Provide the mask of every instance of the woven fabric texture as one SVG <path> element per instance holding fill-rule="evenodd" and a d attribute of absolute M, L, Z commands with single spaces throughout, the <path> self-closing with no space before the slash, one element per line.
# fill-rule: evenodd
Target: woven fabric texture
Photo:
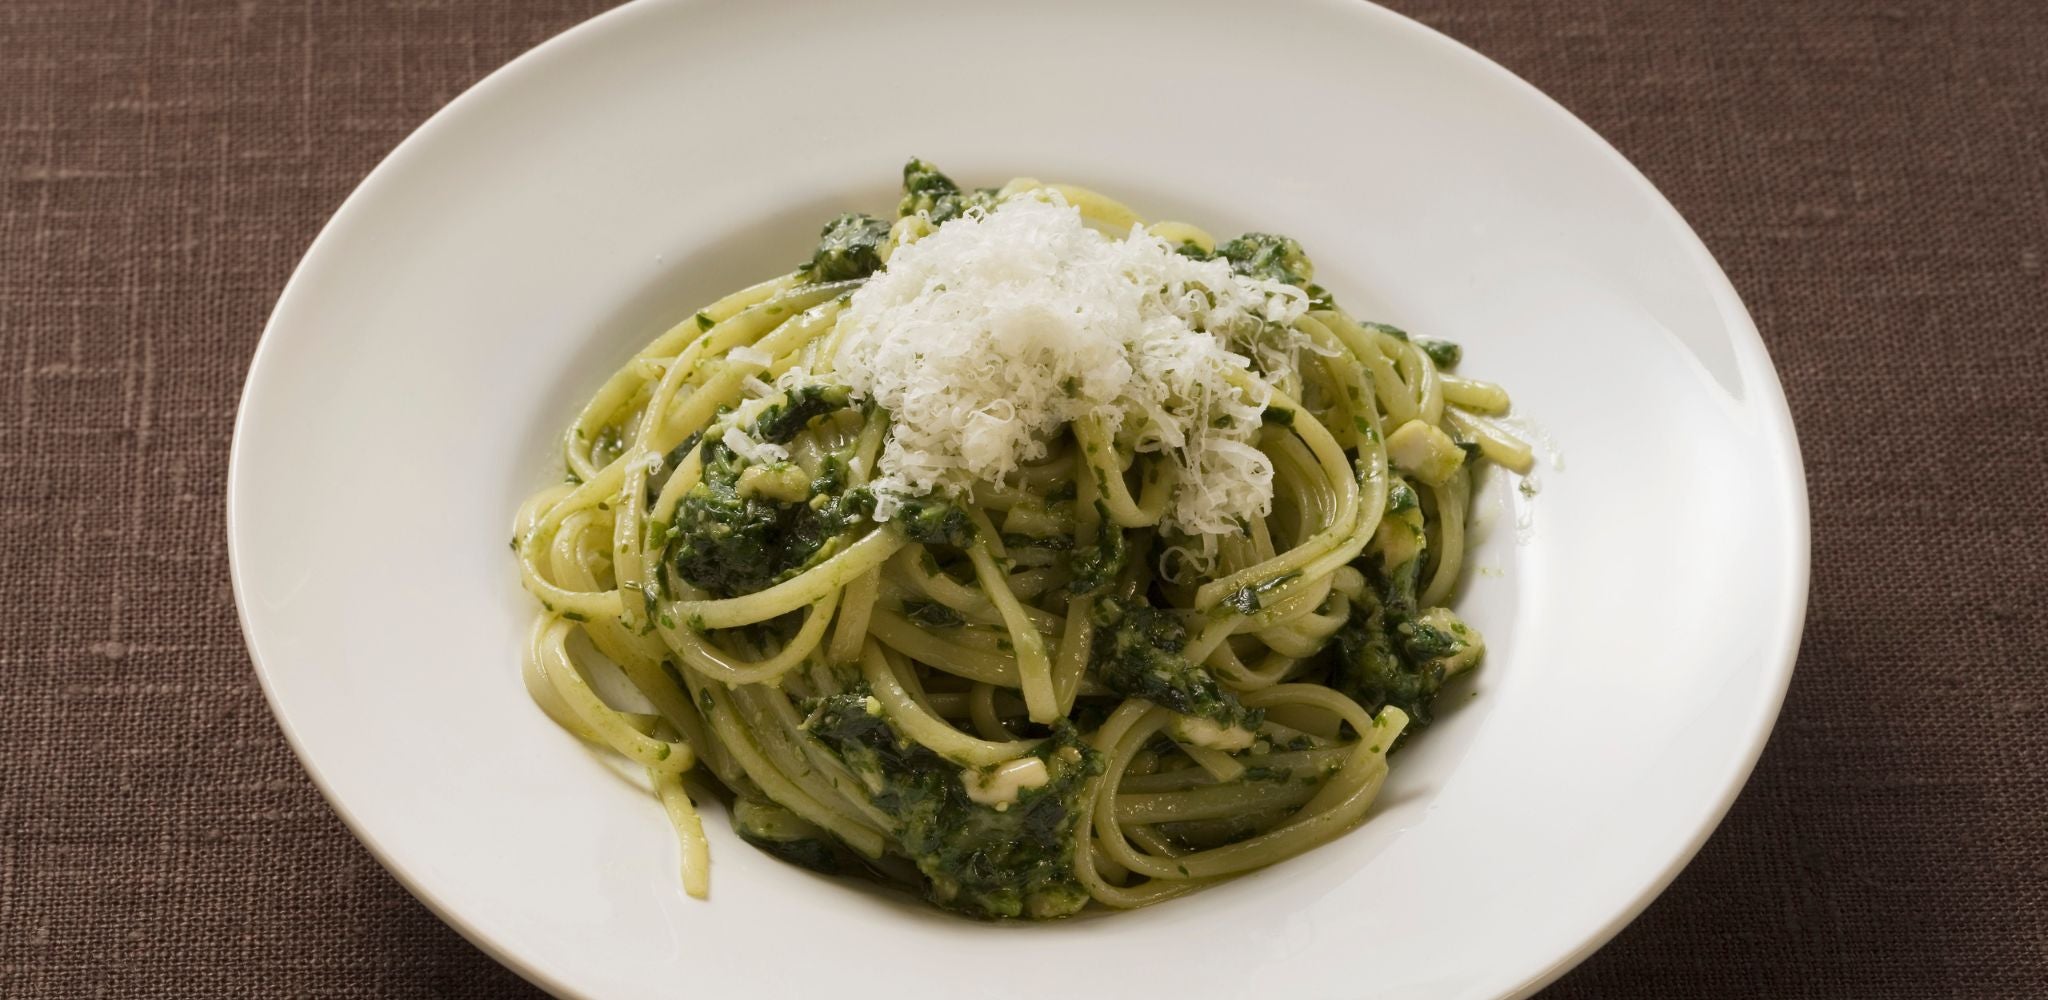
<path fill-rule="evenodd" d="M 2048 352 L 2048 5 L 2032 0 L 1725 0 L 1400 0 L 1395 6 L 1488 54 L 1559 99 L 1636 162 L 1696 227 L 1747 299 L 1781 372 L 1803 438 L 1815 527 L 1813 588 L 1804 646 L 1781 721 L 1750 785 L 1697 859 L 1641 918 L 1545 996 L 1907 999 L 2048 996 Z M 223 537 L 223 481 L 239 384 L 269 308 L 320 224 L 379 158 L 430 113 L 493 68 L 608 5 L 604 0 L 155 2 L 12 0 L 0 5 L 0 566 L 9 622 L 0 645 L 0 995 L 128 998 L 176 996 L 514 997 L 532 990 L 442 926 L 356 844 L 299 769 L 265 707 L 238 633 Z"/>

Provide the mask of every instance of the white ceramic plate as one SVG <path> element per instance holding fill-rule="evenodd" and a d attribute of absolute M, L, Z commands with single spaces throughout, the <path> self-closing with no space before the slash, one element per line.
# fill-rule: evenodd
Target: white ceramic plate
<path fill-rule="evenodd" d="M 1483 58 L 1405 19 L 1358 2 L 725 4 L 644 0 L 594 20 L 513 63 L 439 113 L 365 181 L 310 250 L 279 304 L 252 365 L 236 431 L 229 504 L 234 577 L 249 645 L 282 727 L 338 813 L 397 876 L 460 932 L 537 983 L 565 995 L 738 997 L 830 989 L 836 997 L 1041 996 L 1083 984 L 1100 995 L 1479 998 L 1532 992 L 1606 940 L 1664 887 L 1716 824 L 1750 770 L 1778 709 L 1797 643 L 1807 582 L 1807 514 L 1795 438 L 1771 365 L 1736 295 L 1685 223 L 1619 155 L 1548 99 Z M 1147 910 L 1031 927 L 977 924 L 781 865 L 737 842 L 713 814 L 713 899 L 682 897 L 672 836 L 655 801 L 531 707 L 516 674 L 527 611 L 505 543 L 516 503 L 558 470 L 554 436 L 608 371 L 661 328 L 722 292 L 791 266 L 833 212 L 889 207 L 900 162 L 914 153 L 977 185 L 1023 174 L 1078 182 L 1222 233 L 1258 228 L 1297 236 L 1353 311 L 1465 344 L 1467 372 L 1504 382 L 1550 448 L 1531 499 L 1495 476 L 1463 608 L 1492 646 L 1468 697 L 1400 757 L 1373 818 L 1338 844 L 1221 888 Z"/>

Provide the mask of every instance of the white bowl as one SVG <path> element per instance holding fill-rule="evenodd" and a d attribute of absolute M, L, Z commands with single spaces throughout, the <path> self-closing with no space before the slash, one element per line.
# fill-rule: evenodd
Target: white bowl
<path fill-rule="evenodd" d="M 1704 840 L 1746 778 L 1778 710 L 1797 644 L 1807 583 L 1807 510 L 1793 430 L 1769 360 L 1735 293 L 1682 219 L 1619 155 L 1559 107 L 1497 66 L 1414 23 L 1362 3 L 745 4 L 641 1 L 571 31 L 498 72 L 435 117 L 368 178 L 314 244 L 279 303 L 252 366 L 237 427 L 229 493 L 234 578 L 250 648 L 282 728 L 340 815 L 407 886 L 465 936 L 540 985 L 567 996 L 763 995 L 829 988 L 836 997 L 1036 996 L 1077 987 L 1112 996 L 1491 997 L 1532 992 L 1606 940 L 1666 884 Z M 1158 217 L 1295 235 L 1352 311 L 1465 344 L 1465 371 L 1504 383 L 1548 450 L 1531 499 L 1494 476 L 1462 610 L 1492 641 L 1468 696 L 1402 754 L 1372 818 L 1338 843 L 1232 884 L 1147 910 L 1043 925 L 981 925 L 780 864 L 739 843 L 713 814 L 713 899 L 682 896 L 672 835 L 653 798 L 543 718 L 520 687 L 517 652 L 529 609 L 505 546 L 515 505 L 559 470 L 554 436 L 604 374 L 660 329 L 713 297 L 798 262 L 824 219 L 843 209 L 887 209 L 901 161 L 914 154 L 976 185 L 1024 174 L 1091 185 Z"/>

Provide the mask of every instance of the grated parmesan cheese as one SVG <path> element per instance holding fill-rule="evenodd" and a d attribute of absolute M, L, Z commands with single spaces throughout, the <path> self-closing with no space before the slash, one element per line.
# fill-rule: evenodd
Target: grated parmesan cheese
<path fill-rule="evenodd" d="M 854 294 L 841 320 L 842 342 L 834 360 L 841 379 L 889 411 L 895 420 L 874 480 L 885 518 L 897 497 L 996 481 L 1046 454 L 1048 441 L 1077 417 L 1096 417 L 1138 451 L 1163 454 L 1178 467 L 1181 481 L 1166 521 L 1196 535 L 1235 532 L 1243 519 L 1270 513 L 1273 467 L 1253 444 L 1271 389 L 1243 352 L 1306 312 L 1307 295 L 1291 285 L 1237 275 L 1224 260 L 1196 261 L 1136 226 L 1121 240 L 1095 231 L 1055 192 L 1036 192 L 948 222 L 923 238 L 895 250 L 887 265 Z M 1233 370 L 1249 375 L 1250 392 L 1236 388 L 1226 376 Z"/>
<path fill-rule="evenodd" d="M 770 443 L 757 442 L 739 427 L 734 426 L 726 429 L 719 440 L 736 455 L 756 465 L 767 465 L 788 460 L 788 450 L 782 446 Z"/>

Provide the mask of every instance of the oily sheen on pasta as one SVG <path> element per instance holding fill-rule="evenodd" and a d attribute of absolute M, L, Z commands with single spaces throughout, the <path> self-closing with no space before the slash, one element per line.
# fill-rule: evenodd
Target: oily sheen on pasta
<path fill-rule="evenodd" d="M 910 162 L 894 220 L 849 213 L 827 224 L 806 266 L 717 300 L 651 342 L 599 387 L 564 435 L 567 476 L 523 505 L 512 540 L 526 587 L 538 601 L 524 672 L 533 699 L 562 727 L 643 767 L 681 838 L 684 889 L 706 895 L 710 861 L 696 802 L 719 797 L 743 840 L 794 865 L 906 884 L 944 908 L 988 918 L 1068 916 L 1094 901 L 1118 909 L 1156 902 L 1299 854 L 1339 836 L 1367 815 L 1397 745 L 1427 725 L 1440 687 L 1481 658 L 1481 636 L 1446 607 L 1459 574 L 1475 464 L 1526 468 L 1530 451 L 1491 420 L 1509 407 L 1500 387 L 1455 376 L 1459 348 L 1353 318 L 1332 300 L 1294 240 L 1255 232 L 1222 243 L 1186 223 L 1146 223 L 1126 207 L 1088 190 L 1020 178 L 999 189 L 963 190 L 923 161 Z"/>

